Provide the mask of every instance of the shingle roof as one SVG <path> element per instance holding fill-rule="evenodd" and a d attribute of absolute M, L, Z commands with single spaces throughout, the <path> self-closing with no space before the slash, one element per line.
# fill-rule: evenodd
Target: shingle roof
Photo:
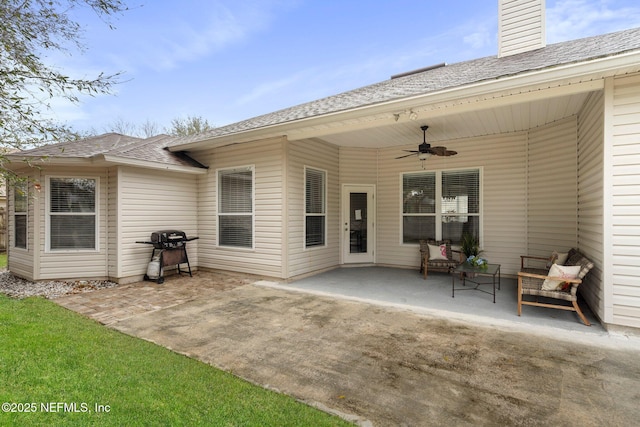
<path fill-rule="evenodd" d="M 121 149 L 142 140 L 141 138 L 132 137 L 115 133 L 106 133 L 106 134 L 75 141 L 67 141 L 43 146 L 28 150 L 25 150 L 14 154 L 27 157 L 38 157 L 47 156 L 51 157 L 80 158 L 87 158 L 113 150 Z"/>
<path fill-rule="evenodd" d="M 134 144 L 119 148 L 117 147 L 104 154 L 120 157 L 166 164 L 170 164 L 178 166 L 183 166 L 203 168 L 206 167 L 185 154 L 180 152 L 172 152 L 166 149 L 167 142 L 175 137 L 167 135 L 161 135 L 146 139 Z"/>
<path fill-rule="evenodd" d="M 457 63 L 388 80 L 339 94 L 252 118 L 222 127 L 200 134 L 175 139 L 169 143 L 173 147 L 218 137 L 327 114 L 334 113 L 385 102 L 501 78 L 531 71 L 539 70 L 616 55 L 635 50 L 640 49 L 640 27 L 613 33 L 553 44 L 537 50 L 500 58 L 493 56 Z"/>
<path fill-rule="evenodd" d="M 73 158 L 88 159 L 101 155 L 126 159 L 139 160 L 166 165 L 181 166 L 203 168 L 204 166 L 182 153 L 169 151 L 164 148 L 172 137 L 167 135 L 160 135 L 145 139 L 113 133 L 105 134 L 76 141 L 68 141 L 44 146 L 12 154 L 12 157 L 23 157 L 38 158 L 42 157 L 57 158 Z"/>

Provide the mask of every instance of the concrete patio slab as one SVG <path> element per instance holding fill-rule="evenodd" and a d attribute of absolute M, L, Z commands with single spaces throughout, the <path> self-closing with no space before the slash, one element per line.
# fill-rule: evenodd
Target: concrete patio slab
<path fill-rule="evenodd" d="M 147 297 L 182 291 L 184 302 L 157 308 L 155 300 L 138 313 L 127 312 L 122 318 L 111 317 L 109 326 L 122 332 L 154 342 L 228 371 L 257 384 L 286 393 L 302 401 L 336 413 L 347 414 L 362 425 L 631 425 L 640 419 L 640 366 L 638 341 L 593 332 L 588 344 L 552 334 L 536 335 L 511 328 L 507 320 L 496 326 L 462 319 L 452 320 L 393 303 L 375 304 L 347 297 L 321 295 L 319 291 L 301 289 L 299 283 L 285 284 L 264 280 L 246 284 L 255 277 L 234 276 L 231 285 L 210 285 L 194 295 L 186 291 L 196 282 L 203 283 L 226 279 L 199 272 L 194 278 L 168 277 L 164 285 L 142 284 L 120 288 L 121 301 L 136 300 L 135 306 L 143 306 L 140 291 L 148 286 Z M 57 299 L 60 304 L 70 307 L 69 300 L 77 307 L 95 306 L 102 291 L 92 292 L 93 303 L 82 305 L 79 300 L 84 294 Z"/>
<path fill-rule="evenodd" d="M 580 302 L 581 307 L 592 326 L 588 327 L 583 324 L 575 312 L 539 307 L 524 306 L 522 316 L 517 316 L 517 282 L 515 278 L 501 277 L 499 290 L 496 290 L 496 302 L 491 298 L 492 286 L 488 284 L 480 286 L 481 292 L 474 290 L 475 285 L 467 283 L 464 287 L 460 279 L 444 273 L 431 273 L 426 281 L 416 270 L 379 267 L 364 267 L 360 268 L 340 268 L 285 284 L 285 288 L 324 295 L 396 307 L 427 314 L 492 326 L 523 330 L 531 333 L 554 334 L 567 333 L 575 339 L 583 334 L 589 340 L 596 336 L 610 336 L 584 302 Z M 493 278 L 484 276 L 475 279 L 481 282 L 491 282 Z M 456 290 L 452 297 L 452 285 Z"/>

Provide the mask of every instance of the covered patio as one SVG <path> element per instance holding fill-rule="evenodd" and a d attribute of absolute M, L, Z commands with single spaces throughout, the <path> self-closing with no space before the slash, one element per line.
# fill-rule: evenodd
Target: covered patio
<path fill-rule="evenodd" d="M 466 321 L 487 326 L 496 326 L 510 330 L 523 330 L 534 333 L 551 334 L 567 332 L 583 338 L 608 335 L 607 332 L 582 299 L 578 302 L 592 326 L 585 326 L 575 312 L 531 306 L 523 307 L 522 317 L 517 315 L 517 280 L 512 277 L 501 277 L 500 291 L 496 289 L 496 301 L 494 305 L 493 295 L 473 289 L 475 285 L 467 283 L 465 291 L 457 276 L 455 282 L 455 295 L 452 299 L 452 275 L 444 273 L 430 273 L 426 281 L 417 270 L 374 266 L 338 268 L 319 274 L 290 282 L 284 286 L 289 289 L 359 301 L 369 302 L 373 304 L 406 309 L 417 313 L 430 314 L 449 319 Z M 482 285 L 480 289 L 492 292 L 492 285 Z M 491 281 L 491 277 L 482 276 L 480 281 Z"/>

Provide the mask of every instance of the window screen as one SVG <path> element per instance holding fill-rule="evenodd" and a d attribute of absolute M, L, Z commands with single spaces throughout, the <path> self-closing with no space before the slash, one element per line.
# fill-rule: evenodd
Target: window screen
<path fill-rule="evenodd" d="M 218 236 L 219 244 L 224 246 L 253 248 L 253 171 L 250 167 L 240 169 L 219 171 L 219 185 Z"/>
<path fill-rule="evenodd" d="M 305 168 L 305 247 L 324 246 L 326 239 L 326 172 L 309 168 Z"/>
<path fill-rule="evenodd" d="M 49 246 L 51 250 L 80 249 L 97 249 L 96 226 L 96 179 L 80 178 L 52 178 L 48 181 L 50 186 L 49 197 Z"/>
<path fill-rule="evenodd" d="M 479 181 L 479 170 L 471 170 L 469 171 L 450 171 L 442 172 L 442 187 L 441 208 L 442 238 L 450 240 L 455 243 L 460 242 L 463 233 L 468 233 L 477 238 L 479 237 L 479 216 L 480 212 Z"/>
<path fill-rule="evenodd" d="M 28 199 L 27 182 L 19 183 L 14 187 L 14 247 L 23 249 L 27 249 L 27 234 L 28 230 L 27 225 Z"/>
<path fill-rule="evenodd" d="M 403 217 L 403 243 L 418 243 L 420 239 L 435 239 L 436 235 L 436 191 L 436 174 L 432 172 L 403 174 L 403 197 L 402 201 Z"/>
<path fill-rule="evenodd" d="M 469 233 L 478 238 L 480 229 L 480 172 L 477 168 L 472 170 L 411 173 L 402 174 L 402 185 L 403 193 L 402 206 L 403 218 L 402 227 L 403 243 L 417 243 L 422 239 L 447 239 L 459 244 L 464 233 Z"/>

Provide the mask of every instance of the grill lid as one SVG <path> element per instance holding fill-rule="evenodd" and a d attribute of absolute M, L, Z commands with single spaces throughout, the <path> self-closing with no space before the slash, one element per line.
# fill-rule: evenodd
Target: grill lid
<path fill-rule="evenodd" d="M 152 244 L 155 249 L 164 249 L 179 248 L 185 246 L 187 242 L 198 239 L 198 237 L 188 237 L 184 231 L 178 230 L 162 230 L 151 233 L 150 241 L 137 241 L 136 243 Z"/>
<path fill-rule="evenodd" d="M 172 243 L 183 242 L 187 240 L 186 234 L 184 231 L 176 230 L 163 230 L 161 231 L 156 231 L 151 234 L 151 241 L 154 243 Z"/>

